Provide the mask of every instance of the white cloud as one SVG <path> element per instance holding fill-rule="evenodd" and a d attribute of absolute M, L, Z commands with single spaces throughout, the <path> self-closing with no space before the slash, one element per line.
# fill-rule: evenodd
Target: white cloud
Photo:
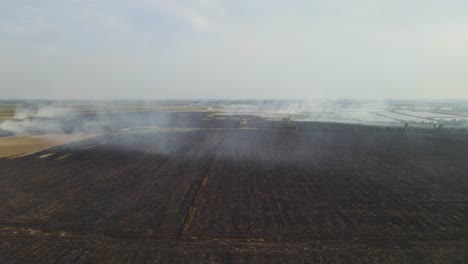
<path fill-rule="evenodd" d="M 225 1 L 199 0 L 171 1 L 159 0 L 144 0 L 145 4 L 159 11 L 162 11 L 166 16 L 172 17 L 189 26 L 196 31 L 207 31 L 215 29 L 222 23 L 226 16 L 226 12 L 223 3 Z"/>
<path fill-rule="evenodd" d="M 165 1 L 161 6 L 165 8 L 172 14 L 183 20 L 187 23 L 194 29 L 204 31 L 209 29 L 213 26 L 213 22 L 209 18 L 198 13 L 193 9 L 185 5 L 178 3 L 174 1 Z"/>
<path fill-rule="evenodd" d="M 439 1 L 431 0 L 382 2 L 354 0 L 347 1 L 327 0 L 268 1 L 264 0 L 115 0 L 26 1 L 6 0 L 0 2 L 0 67 L 3 76 L 0 80 L 0 89 L 8 89 L 3 94 L 10 97 L 35 96 L 74 97 L 87 96 L 146 97 L 147 95 L 167 97 L 250 97 L 315 97 L 347 97 L 351 96 L 374 97 L 441 96 L 436 90 L 439 85 L 451 83 L 442 90 L 449 97 L 457 97 L 468 82 L 464 72 L 468 65 L 468 20 L 465 16 L 468 4 L 455 0 Z"/>

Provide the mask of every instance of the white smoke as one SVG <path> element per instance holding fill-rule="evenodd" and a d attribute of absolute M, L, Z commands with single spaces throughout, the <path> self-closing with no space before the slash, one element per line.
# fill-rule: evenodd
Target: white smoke
<path fill-rule="evenodd" d="M 43 107 L 39 108 L 34 117 L 41 118 L 59 118 L 64 117 L 73 113 L 71 109 L 63 107 L 49 106 L 45 106 L 47 107 Z"/>
<path fill-rule="evenodd" d="M 32 117 L 36 114 L 37 110 L 26 108 L 17 108 L 15 112 L 14 119 L 17 120 L 22 120 L 27 119 Z"/>
<path fill-rule="evenodd" d="M 11 132 L 15 134 L 22 134 L 38 132 L 47 133 L 52 133 L 65 134 L 63 127 L 60 122 L 61 121 L 50 121 L 37 120 L 29 118 L 28 119 L 24 119 L 20 121 L 10 120 L 5 121 L 0 124 L 0 129 Z"/>
<path fill-rule="evenodd" d="M 76 112 L 71 107 L 55 106 L 46 105 L 48 106 L 40 106 L 36 108 L 30 108 L 20 107 L 15 110 L 14 119 L 5 121 L 0 124 L 0 130 L 11 132 L 15 134 L 42 133 L 67 134 L 75 132 L 102 131 L 103 129 L 96 120 L 85 120 Z"/>

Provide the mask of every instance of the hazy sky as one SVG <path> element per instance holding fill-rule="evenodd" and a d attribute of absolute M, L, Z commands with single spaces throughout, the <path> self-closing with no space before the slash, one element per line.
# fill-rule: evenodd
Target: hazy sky
<path fill-rule="evenodd" d="M 154 99 L 177 98 L 342 98 L 468 98 L 468 1 L 464 0 L 277 0 L 181 0 L 0 0 L 0 98 L 57 98 L 78 99 L 133 98 Z"/>

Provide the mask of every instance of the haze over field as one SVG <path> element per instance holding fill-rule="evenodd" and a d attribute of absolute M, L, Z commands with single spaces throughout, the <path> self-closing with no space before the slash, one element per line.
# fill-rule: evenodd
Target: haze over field
<path fill-rule="evenodd" d="M 192 0 L 176 1 L 148 0 L 56 1 L 52 0 L 32 1 L 5 0 L 0 2 L 0 89 L 2 98 L 101 99 L 130 98 L 158 99 L 167 98 L 298 98 L 302 99 L 325 98 L 416 98 L 420 99 L 447 98 L 468 98 L 466 70 L 468 66 L 468 2 L 459 0 L 439 1 L 362 1 L 356 0 L 346 1 L 302 0 L 298 1 L 230 0 Z"/>
<path fill-rule="evenodd" d="M 226 264 L 319 263 L 468 263 L 468 1 L 456 0 L 341 0 L 0 0 L 0 263 L 222 263 Z"/>

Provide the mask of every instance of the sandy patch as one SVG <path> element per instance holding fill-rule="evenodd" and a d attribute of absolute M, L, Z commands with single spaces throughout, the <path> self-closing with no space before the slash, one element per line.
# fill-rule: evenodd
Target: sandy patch
<path fill-rule="evenodd" d="M 41 155 L 37 158 L 41 159 L 46 158 L 50 156 L 56 154 L 54 153 L 49 153 Z"/>
<path fill-rule="evenodd" d="M 57 158 L 57 160 L 61 160 L 67 158 L 73 154 L 68 153 L 68 154 L 63 155 Z"/>

